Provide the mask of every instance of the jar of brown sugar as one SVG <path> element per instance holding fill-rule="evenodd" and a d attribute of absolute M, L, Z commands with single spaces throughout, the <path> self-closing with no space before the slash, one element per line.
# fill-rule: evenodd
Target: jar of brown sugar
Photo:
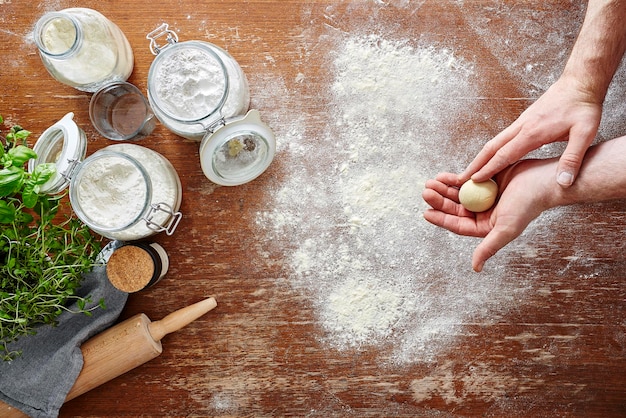
<path fill-rule="evenodd" d="M 168 256 L 163 247 L 156 243 L 136 242 L 131 244 L 126 244 L 114 250 L 107 262 L 106 271 L 109 280 L 114 287 L 124 292 L 131 293 L 139 291 L 154 285 L 160 281 L 166 274 L 169 266 Z"/>

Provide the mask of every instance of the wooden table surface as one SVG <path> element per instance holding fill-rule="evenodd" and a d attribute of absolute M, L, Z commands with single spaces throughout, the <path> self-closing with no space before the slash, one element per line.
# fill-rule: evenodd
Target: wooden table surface
<path fill-rule="evenodd" d="M 144 90 L 152 57 L 144 36 L 164 21 L 177 31 L 181 40 L 205 40 L 227 49 L 241 65 L 250 83 L 251 103 L 276 133 L 279 150 L 270 168 L 255 181 L 238 187 L 216 187 L 203 176 L 198 160 L 198 143 L 177 137 L 162 125 L 139 143 L 160 152 L 173 163 L 183 183 L 182 221 L 173 236 L 152 237 L 166 248 L 171 261 L 170 272 L 157 286 L 130 296 L 121 319 L 143 312 L 153 319 L 214 294 L 219 307 L 181 331 L 164 337 L 162 356 L 64 405 L 60 416 L 625 416 L 626 407 L 626 281 L 624 201 L 567 208 L 545 213 L 521 238 L 491 260 L 482 274 L 471 273 L 470 256 L 477 239 L 455 237 L 426 223 L 421 216 L 423 181 L 441 170 L 457 170 L 466 165 L 482 143 L 516 118 L 558 75 L 583 19 L 585 3 L 581 1 L 410 0 L 333 1 L 281 0 L 163 0 L 141 1 L 0 0 L 0 112 L 9 123 L 19 123 L 37 135 L 71 110 L 89 138 L 88 154 L 110 144 L 89 124 L 89 95 L 58 83 L 46 73 L 30 35 L 35 21 L 46 11 L 78 6 L 95 8 L 118 24 L 134 47 L 135 67 L 129 80 Z M 619 74 L 610 90 L 599 141 L 626 133 L 626 78 Z M 374 75 L 374 93 L 356 92 L 352 100 L 340 90 L 359 88 L 349 74 Z M 386 194 L 347 186 L 369 172 L 371 188 L 386 179 Z M 356 226 L 358 209 L 377 214 L 376 222 Z M 405 65 L 415 67 L 415 92 Z M 561 149 L 555 145 L 539 155 L 553 155 Z M 386 323 L 385 310 L 394 309 L 393 322 Z M 371 150 L 384 150 L 380 157 L 364 157 Z M 362 120 L 349 111 L 366 109 Z M 393 79 L 406 84 L 407 92 L 392 83 Z M 427 73 L 426 60 L 431 58 L 433 74 Z M 357 55 L 354 48 L 366 49 L 369 54 Z"/>

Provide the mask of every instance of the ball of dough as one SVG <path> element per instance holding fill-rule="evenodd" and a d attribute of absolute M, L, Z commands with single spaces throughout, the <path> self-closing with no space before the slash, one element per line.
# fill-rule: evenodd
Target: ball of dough
<path fill-rule="evenodd" d="M 484 212 L 492 207 L 496 200 L 498 192 L 498 187 L 494 180 L 477 183 L 470 179 L 462 185 L 459 191 L 459 202 L 468 210 L 474 212 Z"/>

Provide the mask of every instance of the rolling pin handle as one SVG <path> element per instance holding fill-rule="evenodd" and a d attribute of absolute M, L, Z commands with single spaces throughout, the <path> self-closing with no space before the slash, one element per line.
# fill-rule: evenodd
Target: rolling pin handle
<path fill-rule="evenodd" d="M 216 307 L 217 305 L 215 298 L 211 297 L 171 313 L 162 319 L 158 321 L 151 322 L 148 326 L 149 331 L 152 337 L 155 341 L 159 341 L 166 335 L 182 328 L 200 317 Z"/>

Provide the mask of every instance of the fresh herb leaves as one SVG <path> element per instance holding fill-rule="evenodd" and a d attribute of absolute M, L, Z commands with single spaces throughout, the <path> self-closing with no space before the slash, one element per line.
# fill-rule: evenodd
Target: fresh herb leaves
<path fill-rule="evenodd" d="M 58 317 L 63 311 L 70 311 L 70 304 L 75 301 L 78 309 L 73 312 L 88 314 L 99 306 L 104 307 L 104 302 L 88 308 L 89 299 L 76 296 L 82 280 L 82 275 L 93 268 L 95 258 L 100 250 L 100 242 L 79 219 L 63 215 L 64 220 L 58 221 L 66 201 L 63 195 L 52 196 L 39 193 L 41 188 L 55 173 L 56 168 L 54 163 L 39 164 L 30 174 L 25 168 L 26 163 L 37 155 L 25 142 L 31 132 L 14 125 L 3 139 L 0 135 L 0 249 L 0 359 L 9 360 L 20 354 L 10 350 L 9 345 L 21 336 L 35 333 L 38 326 L 46 324 L 55 325 Z M 4 122 L 0 115 L 0 125 Z"/>

